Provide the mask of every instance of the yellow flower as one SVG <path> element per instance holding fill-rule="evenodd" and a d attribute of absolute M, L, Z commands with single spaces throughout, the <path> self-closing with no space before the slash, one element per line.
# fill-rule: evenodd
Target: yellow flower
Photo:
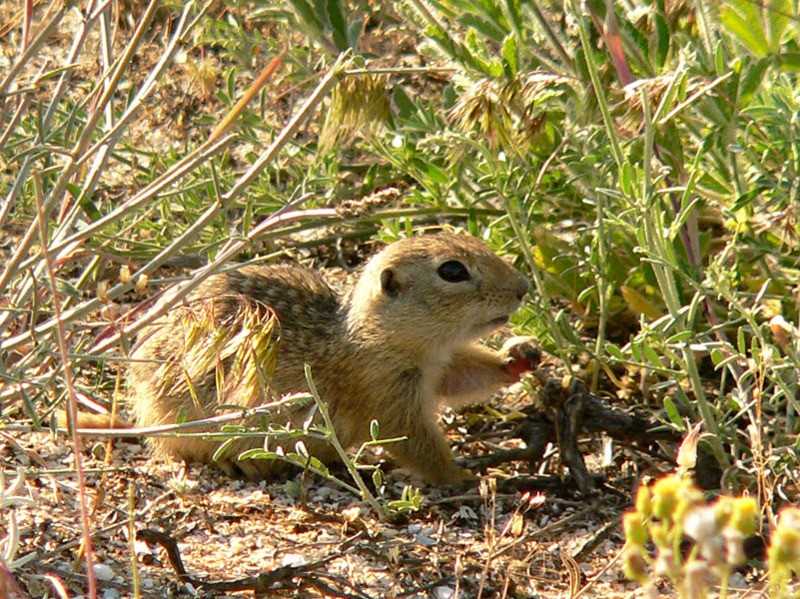
<path fill-rule="evenodd" d="M 648 533 L 641 514 L 637 512 L 629 512 L 624 515 L 623 521 L 626 541 L 632 545 L 643 547 L 648 539 Z"/>
<path fill-rule="evenodd" d="M 647 485 L 641 485 L 637 492 L 635 505 L 636 511 L 640 513 L 643 518 L 649 518 L 652 513 L 652 495 L 650 489 Z"/>

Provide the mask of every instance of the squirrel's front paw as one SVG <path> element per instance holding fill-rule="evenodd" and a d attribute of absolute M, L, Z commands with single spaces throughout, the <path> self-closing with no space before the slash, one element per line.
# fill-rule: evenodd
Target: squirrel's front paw
<path fill-rule="evenodd" d="M 541 351 L 533 337 L 525 336 L 518 336 L 508 339 L 503 345 L 501 352 L 506 361 L 505 370 L 518 379 L 525 373 L 533 370 L 538 367 L 541 360 Z"/>

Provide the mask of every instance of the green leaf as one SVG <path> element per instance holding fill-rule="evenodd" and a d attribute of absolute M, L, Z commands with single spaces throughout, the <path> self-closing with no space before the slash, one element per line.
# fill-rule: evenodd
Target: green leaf
<path fill-rule="evenodd" d="M 508 75 L 513 78 L 518 72 L 518 54 L 517 39 L 515 34 L 511 33 L 504 39 L 501 51 L 501 54 L 508 69 Z"/>
<path fill-rule="evenodd" d="M 787 52 L 785 53 L 781 53 L 778 57 L 778 62 L 782 70 L 793 72 L 800 72 L 800 53 L 796 52 Z"/>
<path fill-rule="evenodd" d="M 358 48 L 358 44 L 362 30 L 362 23 L 357 20 L 352 22 L 351 22 L 348 28 L 348 42 L 350 47 L 354 49 Z"/>
<path fill-rule="evenodd" d="M 746 355 L 747 351 L 747 347 L 746 343 L 745 332 L 743 327 L 739 327 L 737 334 L 737 348 L 738 352 L 742 355 Z"/>
<path fill-rule="evenodd" d="M 716 75 L 720 76 L 724 75 L 727 71 L 725 53 L 725 49 L 724 44 L 721 38 L 717 43 L 714 50 L 714 62 Z"/>
<path fill-rule="evenodd" d="M 682 64 L 671 79 L 660 101 L 653 118 L 653 122 L 658 122 L 675 108 L 679 100 L 684 100 L 688 77 L 688 71 Z"/>
<path fill-rule="evenodd" d="M 759 60 L 746 64 L 740 76 L 739 87 L 739 92 L 740 106 L 745 106 L 749 104 L 753 96 L 758 90 L 763 80 L 770 62 L 770 58 L 764 58 Z"/>
<path fill-rule="evenodd" d="M 498 78 L 502 76 L 503 72 L 503 67 L 499 60 L 492 60 L 488 59 L 489 54 L 484 40 L 478 37 L 475 29 L 470 28 L 464 37 L 464 46 L 470 59 L 477 68 L 484 73 L 492 77 Z"/>
<path fill-rule="evenodd" d="M 344 11 L 342 5 L 341 0 L 327 0 L 325 7 L 328 20 L 331 26 L 334 42 L 340 51 L 346 50 L 350 47 L 347 24 L 344 15 Z"/>
<path fill-rule="evenodd" d="M 630 162 L 627 161 L 623 163 L 620 175 L 620 185 L 621 189 L 626 196 L 634 196 L 636 181 L 636 175 L 634 167 Z"/>
<path fill-rule="evenodd" d="M 675 334 L 669 337 L 666 342 L 667 344 L 671 345 L 679 343 L 684 343 L 690 341 L 695 335 L 694 331 L 689 330 L 685 330 Z"/>
<path fill-rule="evenodd" d="M 794 15 L 792 0 L 768 0 L 764 8 L 766 15 L 766 33 L 770 49 L 772 53 L 777 54 L 780 49 L 781 38 Z"/>
<path fill-rule="evenodd" d="M 445 171 L 434 164 L 429 162 L 420 162 L 421 169 L 433 183 L 445 185 L 450 181 Z"/>
<path fill-rule="evenodd" d="M 672 240 L 676 239 L 679 234 L 681 229 L 697 206 L 702 205 L 702 200 L 699 196 L 690 201 L 686 206 L 682 207 L 676 219 L 672 223 L 669 228 L 669 238 Z"/>
<path fill-rule="evenodd" d="M 226 84 L 228 97 L 228 101 L 232 104 L 236 101 L 236 69 L 231 69 L 227 71 Z"/>
<path fill-rule="evenodd" d="M 280 458 L 279 454 L 275 452 L 265 450 L 261 448 L 255 448 L 244 451 L 240 454 L 238 458 L 240 460 L 256 459 L 267 460 L 274 460 Z"/>
<path fill-rule="evenodd" d="M 501 29 L 495 24 L 474 15 L 467 14 L 458 19 L 462 24 L 475 30 L 480 33 L 485 37 L 490 39 L 495 42 L 500 43 L 502 42 L 507 33 Z"/>
<path fill-rule="evenodd" d="M 315 28 L 318 32 L 322 32 L 323 28 L 323 23 L 319 20 L 315 11 L 309 3 L 305 0 L 289 0 L 289 2 L 296 12 L 299 17 L 308 25 L 310 25 Z"/>
<path fill-rule="evenodd" d="M 769 45 L 762 29 L 762 21 L 754 3 L 749 0 L 729 0 L 726 4 L 720 7 L 719 12 L 720 23 L 752 53 L 759 57 L 765 57 L 769 52 Z"/>
<path fill-rule="evenodd" d="M 212 461 L 218 461 L 225 457 L 225 455 L 235 439 L 231 438 L 227 439 L 217 448 L 212 456 Z"/>
<path fill-rule="evenodd" d="M 300 23 L 309 33 L 313 37 L 319 39 L 325 37 L 323 24 L 318 17 L 318 13 L 310 3 L 305 0 L 288 0 L 294 11 Z"/>
<path fill-rule="evenodd" d="M 412 116 L 416 112 L 417 108 L 415 104 L 407 94 L 401 85 L 395 85 L 392 90 L 393 102 L 397 109 L 398 116 L 400 120 L 405 120 Z"/>
<path fill-rule="evenodd" d="M 605 350 L 607 354 L 611 357 L 616 359 L 620 361 L 624 361 L 624 356 L 620 348 L 615 344 L 610 342 L 606 342 L 605 346 Z"/>
<path fill-rule="evenodd" d="M 523 21 L 520 12 L 520 4 L 519 0 L 505 0 L 503 5 L 504 13 L 516 31 L 522 30 L 523 26 Z"/>
<path fill-rule="evenodd" d="M 383 479 L 382 472 L 378 467 L 372 471 L 372 480 L 373 484 L 376 489 L 380 489 L 383 484 Z"/>
<path fill-rule="evenodd" d="M 669 53 L 670 45 L 670 31 L 666 20 L 663 15 L 663 12 L 657 12 L 655 16 L 656 50 L 656 64 L 659 70 L 663 68 L 666 62 Z M 661 1 L 658 5 L 662 5 Z"/>
<path fill-rule="evenodd" d="M 308 462 L 308 467 L 321 475 L 326 477 L 330 476 L 330 472 L 327 466 L 316 457 L 310 456 L 307 459 L 304 455 L 302 457 L 297 454 L 289 454 L 290 460 L 296 456 L 299 464 L 304 466 Z"/>
<path fill-rule="evenodd" d="M 655 368 L 658 369 L 663 368 L 663 365 L 657 353 L 651 346 L 647 345 L 642 348 L 644 356 L 646 357 L 648 362 Z"/>
<path fill-rule="evenodd" d="M 670 421 L 671 422 L 682 430 L 684 429 L 684 425 L 677 407 L 671 397 L 665 397 L 663 402 L 666 413 Z"/>

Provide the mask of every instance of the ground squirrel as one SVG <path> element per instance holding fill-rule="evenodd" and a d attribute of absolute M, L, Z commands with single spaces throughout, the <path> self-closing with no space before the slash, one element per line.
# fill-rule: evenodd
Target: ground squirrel
<path fill-rule="evenodd" d="M 133 353 L 128 379 L 133 412 L 139 425 L 146 426 L 212 416 L 223 406 L 256 406 L 288 393 L 307 391 L 303 364 L 309 363 L 319 395 L 327 402 L 338 439 L 347 448 L 368 440 L 370 421 L 379 421 L 381 438 L 408 437 L 385 447 L 400 464 L 414 470 L 430 483 L 451 484 L 472 476 L 457 465 L 436 420 L 439 403 L 457 406 L 484 400 L 534 367 L 537 357 L 529 338 L 514 338 L 498 353 L 475 342 L 506 323 L 529 289 L 526 279 L 476 238 L 463 234 L 444 233 L 410 238 L 390 244 L 368 262 L 353 289 L 339 296 L 316 271 L 295 265 L 249 266 L 210 277 L 162 322 L 146 331 Z M 156 452 L 188 461 L 209 462 L 220 441 L 196 436 L 152 439 Z M 263 437 L 238 439 L 219 466 L 256 479 L 275 472 L 275 461 L 235 459 L 243 449 L 263 446 Z M 252 342 L 244 352 L 239 342 L 255 329 L 253 322 L 270 322 L 274 329 L 271 341 L 259 349 Z M 335 457 L 325 442 L 303 439 L 310 453 L 324 462 Z M 289 411 L 273 415 L 271 422 L 300 426 L 308 414 Z"/>

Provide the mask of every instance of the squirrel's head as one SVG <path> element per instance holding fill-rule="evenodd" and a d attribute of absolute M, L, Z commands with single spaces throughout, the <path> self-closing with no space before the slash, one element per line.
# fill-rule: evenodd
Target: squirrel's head
<path fill-rule="evenodd" d="M 528 281 L 509 264 L 496 255 L 481 240 L 466 234 L 441 233 L 402 240 L 389 245 L 369 261 L 352 293 L 348 317 L 348 323 L 367 333 L 373 330 L 397 343 L 412 348 L 418 345 L 436 350 L 436 346 L 453 347 L 486 335 L 506 323 L 508 318 L 519 306 L 528 289 Z"/>

